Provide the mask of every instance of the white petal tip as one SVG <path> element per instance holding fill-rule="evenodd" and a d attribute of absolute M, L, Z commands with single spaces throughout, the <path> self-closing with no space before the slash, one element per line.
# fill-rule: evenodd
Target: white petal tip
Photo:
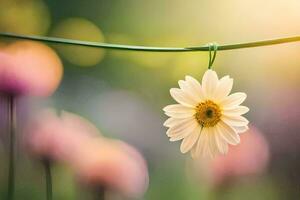
<path fill-rule="evenodd" d="M 172 96 L 172 92 L 173 94 L 176 89 L 177 88 L 175 88 L 171 88 L 169 91 Z"/>
<path fill-rule="evenodd" d="M 247 98 L 247 94 L 242 92 L 241 93 L 241 94 L 244 98 L 245 100 Z"/>
<path fill-rule="evenodd" d="M 249 108 L 245 106 L 245 113 L 244 114 L 248 113 L 250 110 Z"/>
<path fill-rule="evenodd" d="M 193 79 L 193 77 L 189 75 L 186 75 L 185 78 L 185 80 L 192 79 Z"/>
<path fill-rule="evenodd" d="M 179 80 L 178 83 L 179 86 L 185 83 L 184 80 Z"/>
<path fill-rule="evenodd" d="M 240 144 L 240 139 L 236 140 L 238 141 L 234 141 L 236 142 L 231 145 L 237 146 L 236 145 Z"/>
<path fill-rule="evenodd" d="M 180 149 L 180 150 L 182 154 L 185 154 L 189 151 L 185 150 Z"/>
<path fill-rule="evenodd" d="M 180 140 L 182 139 L 178 139 L 176 138 L 170 137 L 169 140 L 170 142 L 174 142 Z"/>

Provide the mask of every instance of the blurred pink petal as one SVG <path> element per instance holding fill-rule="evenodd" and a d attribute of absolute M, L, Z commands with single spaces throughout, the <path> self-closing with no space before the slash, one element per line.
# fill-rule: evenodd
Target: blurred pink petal
<path fill-rule="evenodd" d="M 121 141 L 108 139 L 101 137 L 97 128 L 87 120 L 77 115 L 64 111 L 58 116 L 54 110 L 49 109 L 37 114 L 26 130 L 25 138 L 29 152 L 34 156 L 40 159 L 48 159 L 53 161 L 57 161 L 65 163 L 71 166 L 82 182 L 94 186 L 105 186 L 111 189 L 119 191 L 128 196 L 135 197 L 142 195 L 148 187 L 148 173 L 146 163 L 141 154 L 131 146 Z"/>
<path fill-rule="evenodd" d="M 103 185 L 107 186 L 111 189 L 117 190 L 130 197 L 139 197 L 145 192 L 148 186 L 148 173 L 146 163 L 140 153 L 132 147 L 125 143 L 120 141 L 101 138 L 102 139 L 95 140 L 85 146 L 72 161 L 72 165 L 82 182 L 92 186 Z"/>
<path fill-rule="evenodd" d="M 41 158 L 45 158 L 57 161 L 65 162 L 76 153 L 78 149 L 80 149 L 82 145 L 88 141 L 93 137 L 100 135 L 96 127 L 94 127 L 91 123 L 79 116 L 62 110 L 62 112 L 60 117 L 56 114 L 54 110 L 48 109 L 50 110 L 45 110 L 38 114 L 36 116 L 29 125 L 26 130 L 26 134 L 24 135 L 28 150 L 35 156 Z"/>
<path fill-rule="evenodd" d="M 67 129 L 71 129 L 76 130 L 79 134 L 83 134 L 85 133 L 90 136 L 96 136 L 94 137 L 101 135 L 99 131 L 96 126 L 95 126 L 90 122 L 86 119 L 80 116 L 70 112 L 65 111 L 61 111 L 60 115 L 62 122 Z"/>
<path fill-rule="evenodd" d="M 269 149 L 264 137 L 262 135 L 257 129 L 252 126 L 246 133 L 240 135 L 241 137 L 241 144 L 236 146 L 230 146 L 228 156 L 219 157 L 212 161 L 211 165 L 213 180 L 216 183 L 220 183 L 227 180 L 227 179 L 241 177 L 241 176 L 256 175 L 262 173 L 266 168 L 267 164 L 269 160 Z"/>
<path fill-rule="evenodd" d="M 55 91 L 59 84 L 61 80 L 63 71 L 61 62 L 59 58 L 55 52 L 50 48 L 43 44 L 37 42 L 25 41 L 18 41 L 1 49 L 0 54 L 0 90 L 6 93 L 11 93 L 17 95 L 49 96 Z"/>
<path fill-rule="evenodd" d="M 11 55 L 1 52 L 0 53 L 0 89 L 2 92 L 6 92 L 15 91 L 12 93 L 19 93 L 24 90 L 22 85 L 21 84 L 13 74 L 12 74 L 10 78 L 7 77 L 9 76 L 7 72 L 10 69 L 14 69 L 16 64 L 16 63 Z"/>
<path fill-rule="evenodd" d="M 201 174 L 207 177 L 208 181 L 214 185 L 218 185 L 225 184 L 229 181 L 232 181 L 241 178 L 245 176 L 256 176 L 264 172 L 266 168 L 269 161 L 269 148 L 267 143 L 261 132 L 254 127 L 252 125 L 247 132 L 240 134 L 241 140 L 241 144 L 236 146 L 230 146 L 228 154 L 225 156 L 220 156 L 208 161 L 199 160 L 194 163 L 193 170 L 200 170 L 200 176 Z"/>

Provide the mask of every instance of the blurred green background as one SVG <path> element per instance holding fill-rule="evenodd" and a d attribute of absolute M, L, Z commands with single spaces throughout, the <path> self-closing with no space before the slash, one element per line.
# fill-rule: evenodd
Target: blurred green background
<path fill-rule="evenodd" d="M 104 135 L 124 140 L 139 149 L 147 160 L 150 173 L 150 187 L 144 198 L 149 200 L 168 199 L 177 200 L 192 199 L 298 199 L 300 195 L 300 109 L 299 105 L 300 97 L 299 88 L 300 78 L 300 46 L 298 42 L 280 45 L 245 49 L 222 52 L 218 52 L 214 67 L 220 76 L 229 75 L 235 79 L 234 91 L 242 91 L 248 94 L 245 105 L 251 108 L 248 117 L 252 125 L 258 128 L 264 135 L 270 147 L 270 162 L 265 172 L 257 176 L 236 181 L 236 183 L 217 188 L 210 185 L 204 178 L 197 181 L 187 177 L 187 165 L 188 155 L 180 155 L 179 142 L 170 143 L 165 133 L 166 129 L 162 125 L 165 119 L 162 110 L 164 106 L 173 102 L 169 94 L 169 89 L 177 86 L 177 81 L 183 79 L 185 75 L 191 75 L 200 80 L 207 67 L 208 57 L 206 52 L 182 53 L 152 53 L 117 51 L 58 45 L 50 45 L 59 53 L 64 65 L 64 75 L 62 83 L 54 96 L 48 99 L 32 99 L 33 105 L 51 106 L 80 114 L 95 123 Z M 270 0 L 264 1 L 257 0 L 247 1 L 229 0 L 225 1 L 209 0 L 154 0 L 150 1 L 120 0 L 80 0 L 67 1 L 55 0 L 0 0 L 0 31 L 4 31 L 34 35 L 43 35 L 86 40 L 125 44 L 155 46 L 195 46 L 213 42 L 221 44 L 245 42 L 300 34 L 300 0 Z M 44 199 L 44 188 L 42 169 L 35 163 L 19 155 L 17 171 L 17 199 L 29 200 Z M 84 192 L 78 192 L 78 187 L 69 171 L 63 166 L 57 166 L 54 171 L 54 199 L 83 199 Z M 1 162 L 1 200 L 6 190 L 6 164 L 4 158 Z M 5 157 L 5 151 L 1 151 L 2 157 Z M 1 37 L 0 42 L 8 41 Z"/>

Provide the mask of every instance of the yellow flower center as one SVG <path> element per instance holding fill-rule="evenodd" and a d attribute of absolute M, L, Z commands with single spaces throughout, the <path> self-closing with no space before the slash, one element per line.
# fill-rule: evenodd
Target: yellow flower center
<path fill-rule="evenodd" d="M 206 101 L 199 103 L 196 107 L 196 112 L 195 117 L 198 122 L 198 123 L 204 127 L 211 127 L 216 125 L 220 120 L 222 114 L 221 111 L 220 107 L 217 104 L 210 100 L 206 100 Z"/>

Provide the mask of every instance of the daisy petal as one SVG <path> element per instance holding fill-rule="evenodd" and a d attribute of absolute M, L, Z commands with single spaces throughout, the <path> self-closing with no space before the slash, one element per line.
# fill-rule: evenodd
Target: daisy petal
<path fill-rule="evenodd" d="M 200 136 L 198 141 L 197 144 L 196 154 L 205 157 L 211 153 L 207 152 L 209 151 L 209 141 L 208 132 L 207 128 L 202 128 Z"/>
<path fill-rule="evenodd" d="M 185 106 L 189 107 L 193 107 L 197 104 L 194 101 L 181 90 L 177 88 L 172 88 L 171 90 L 170 88 L 170 93 L 173 98 L 179 103 Z"/>
<path fill-rule="evenodd" d="M 223 121 L 230 126 L 244 126 L 248 125 L 249 122 L 245 117 L 241 116 L 229 116 L 223 115 L 221 119 L 223 120 L 221 121 Z"/>
<path fill-rule="evenodd" d="M 195 109 L 181 105 L 182 104 L 172 104 L 174 105 L 169 105 L 163 108 L 164 111 L 167 112 L 181 113 L 190 112 L 195 112 Z"/>
<path fill-rule="evenodd" d="M 176 134 L 172 134 L 170 140 L 171 141 L 177 141 L 182 139 L 186 137 L 195 131 L 197 131 L 198 128 L 200 128 L 200 126 L 193 126 L 193 128 L 183 131 L 177 132 Z"/>
<path fill-rule="evenodd" d="M 200 129 L 196 129 L 195 131 L 185 138 L 183 140 L 180 147 L 180 151 L 183 153 L 185 153 L 192 149 L 192 148 L 197 141 L 199 137 L 200 133 Z"/>
<path fill-rule="evenodd" d="M 195 131 L 195 130 L 197 127 L 192 131 L 190 132 L 184 131 L 179 133 L 175 135 L 172 135 L 169 140 L 169 141 L 173 142 L 176 141 L 181 140 L 187 137 L 194 131 Z"/>
<path fill-rule="evenodd" d="M 216 156 L 214 155 L 217 155 L 219 151 L 215 140 L 215 137 L 213 128 L 208 128 L 209 136 L 209 147 L 211 154 L 212 159 L 214 157 Z"/>
<path fill-rule="evenodd" d="M 171 127 L 176 125 L 179 124 L 185 123 L 187 121 L 194 119 L 194 117 L 186 118 L 171 118 L 173 117 L 169 118 L 165 121 L 163 125 L 166 127 Z"/>
<path fill-rule="evenodd" d="M 166 133 L 169 137 L 173 137 L 175 135 L 180 134 L 184 132 L 189 132 L 189 133 L 194 130 L 195 126 L 196 127 L 200 125 L 196 122 L 192 120 L 189 121 L 182 125 L 181 126 L 177 125 L 168 129 Z"/>
<path fill-rule="evenodd" d="M 195 127 L 197 124 L 198 126 L 198 124 L 195 119 L 187 118 L 186 118 L 175 125 L 171 127 L 170 126 L 170 131 L 175 132 L 181 131 L 185 129 L 188 129 L 190 126 Z"/>
<path fill-rule="evenodd" d="M 188 96 L 196 103 L 201 101 L 201 99 L 199 93 L 200 92 L 194 91 L 194 90 L 192 86 L 193 85 L 191 85 L 187 82 L 182 80 L 181 79 L 178 83 L 183 92 Z"/>
<path fill-rule="evenodd" d="M 233 116 L 242 115 L 248 112 L 249 110 L 249 108 L 245 106 L 236 106 L 238 107 L 233 107 L 226 109 L 223 110 L 223 114 L 227 116 Z"/>
<path fill-rule="evenodd" d="M 245 93 L 237 92 L 239 93 L 234 93 L 228 96 L 223 100 L 221 102 L 222 106 L 223 104 L 224 109 L 237 106 L 239 105 L 246 99 L 247 95 Z"/>
<path fill-rule="evenodd" d="M 191 150 L 190 153 L 191 151 L 191 156 L 194 160 L 195 159 L 198 157 L 197 153 L 196 149 L 197 151 L 197 145 L 195 144 Z M 199 140 L 198 139 L 198 141 L 199 141 Z"/>
<path fill-rule="evenodd" d="M 207 135 L 205 146 L 204 145 L 203 157 L 210 159 L 214 157 L 214 155 L 211 148 L 210 147 L 210 137 L 212 136 L 208 135 Z"/>
<path fill-rule="evenodd" d="M 219 80 L 217 88 L 214 95 L 214 99 L 219 100 L 221 100 L 228 96 L 230 92 L 232 89 L 233 83 L 233 79 L 231 78 L 228 77 L 230 76 L 226 76 L 224 77 Z"/>
<path fill-rule="evenodd" d="M 178 119 L 183 118 L 188 118 L 194 116 L 195 112 L 178 113 L 172 112 L 165 112 L 166 115 L 170 117 L 176 118 L 180 118 Z"/>
<path fill-rule="evenodd" d="M 246 132 L 249 128 L 248 126 L 244 126 L 236 127 L 235 126 L 233 127 L 237 133 L 242 133 Z"/>
<path fill-rule="evenodd" d="M 206 97 L 207 98 L 211 98 L 213 95 L 217 87 L 218 83 L 218 77 L 215 71 L 211 70 L 207 70 L 204 75 L 202 81 L 202 86 L 204 93 Z"/>
<path fill-rule="evenodd" d="M 173 118 L 169 118 L 164 122 L 163 126 L 168 127 L 170 127 L 176 124 L 179 120 L 180 119 Z"/>
<path fill-rule="evenodd" d="M 222 121 L 220 121 L 216 126 L 217 130 L 224 140 L 230 144 L 235 145 L 239 143 L 240 142 L 240 138 L 238 134 L 236 133 L 234 129 Z"/>
<path fill-rule="evenodd" d="M 190 76 L 186 76 L 185 79 L 186 79 L 186 83 L 188 83 L 190 91 L 195 95 L 197 101 L 202 101 L 204 98 L 203 90 L 200 84 L 197 80 Z"/>
<path fill-rule="evenodd" d="M 213 128 L 214 133 L 213 133 L 214 135 L 216 144 L 220 153 L 224 155 L 227 154 L 228 150 L 228 146 L 226 142 L 222 137 L 220 132 L 219 132 L 217 128 Z"/>
<path fill-rule="evenodd" d="M 195 92 L 202 91 L 202 89 L 201 85 L 196 79 L 191 76 L 187 75 L 186 77 L 185 75 L 185 79 L 189 84 L 193 85 L 193 87 L 195 90 Z"/>

